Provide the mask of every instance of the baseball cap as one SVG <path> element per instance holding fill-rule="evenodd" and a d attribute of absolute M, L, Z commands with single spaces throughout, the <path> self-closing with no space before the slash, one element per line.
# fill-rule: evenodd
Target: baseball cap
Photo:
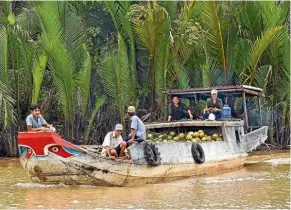
<path fill-rule="evenodd" d="M 132 113 L 136 112 L 136 110 L 134 106 L 129 106 L 127 112 Z"/>
<path fill-rule="evenodd" d="M 123 130 L 123 128 L 122 124 L 116 124 L 115 129 L 116 130 Z"/>
<path fill-rule="evenodd" d="M 214 90 L 211 90 L 211 96 L 213 94 L 217 94 L 217 90 L 216 89 L 212 89 Z"/>

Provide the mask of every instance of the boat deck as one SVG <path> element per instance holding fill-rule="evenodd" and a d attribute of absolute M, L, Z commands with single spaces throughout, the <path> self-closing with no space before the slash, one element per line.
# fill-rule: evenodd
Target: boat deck
<path fill-rule="evenodd" d="M 188 127 L 197 126 L 201 127 L 202 126 L 215 127 L 220 126 L 220 127 L 224 126 L 229 127 L 239 127 L 244 126 L 244 121 L 239 119 L 235 119 L 231 118 L 233 119 L 227 120 L 212 121 L 206 120 L 187 120 L 183 121 L 167 122 L 158 122 L 146 123 L 145 125 L 146 129 L 164 128 L 183 127 Z"/>

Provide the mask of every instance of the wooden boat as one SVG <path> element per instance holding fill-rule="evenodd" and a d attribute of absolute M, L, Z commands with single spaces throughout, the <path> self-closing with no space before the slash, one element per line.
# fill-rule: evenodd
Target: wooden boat
<path fill-rule="evenodd" d="M 189 120 L 173 122 L 159 122 L 146 124 L 147 131 L 175 131 L 179 130 L 188 131 L 195 131 L 202 129 L 206 132 L 211 134 L 216 132 L 221 133 L 223 137 L 223 141 L 210 141 L 194 142 L 190 141 L 164 142 L 158 142 L 147 140 L 141 143 L 135 142 L 128 150 L 133 160 L 112 160 L 107 157 L 101 156 L 101 151 L 102 147 L 97 145 L 89 146 L 77 146 L 63 139 L 57 133 L 27 132 L 19 132 L 18 137 L 19 151 L 21 164 L 27 172 L 33 182 L 45 183 L 85 184 L 96 185 L 119 186 L 141 185 L 144 184 L 162 182 L 186 178 L 187 177 L 217 173 L 238 169 L 242 167 L 249 151 L 253 150 L 267 139 L 268 126 L 261 126 L 250 130 L 245 120 L 237 119 L 227 119 L 218 121 L 196 120 Z M 235 86 L 233 93 L 248 94 L 254 96 L 262 96 L 262 90 L 256 88 L 239 86 Z M 222 94 L 225 89 L 229 94 L 231 87 L 217 88 Z M 211 89 L 203 89 L 203 94 L 209 94 Z M 191 89 L 191 93 L 199 94 L 196 89 Z M 178 94 L 174 90 L 172 94 Z"/>

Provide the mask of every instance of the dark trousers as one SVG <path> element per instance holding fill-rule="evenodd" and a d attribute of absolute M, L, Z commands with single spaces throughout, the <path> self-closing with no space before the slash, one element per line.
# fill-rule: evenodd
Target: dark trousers
<path fill-rule="evenodd" d="M 217 120 L 221 118 L 221 112 L 217 112 L 213 114 L 215 114 L 215 120 Z M 203 116 L 204 119 L 208 119 L 209 115 L 209 113 L 204 113 Z"/>

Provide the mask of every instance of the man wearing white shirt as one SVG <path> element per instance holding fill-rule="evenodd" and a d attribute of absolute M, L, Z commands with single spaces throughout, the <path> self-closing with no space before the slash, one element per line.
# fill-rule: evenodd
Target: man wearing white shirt
<path fill-rule="evenodd" d="M 116 124 L 115 129 L 115 130 L 110 132 L 106 134 L 103 144 L 102 143 L 103 149 L 101 154 L 104 156 L 107 156 L 113 159 L 120 157 L 122 157 L 124 153 L 128 159 L 129 157 L 127 153 L 126 148 L 127 143 L 122 139 L 121 134 L 123 130 L 123 126 L 120 124 Z"/>

